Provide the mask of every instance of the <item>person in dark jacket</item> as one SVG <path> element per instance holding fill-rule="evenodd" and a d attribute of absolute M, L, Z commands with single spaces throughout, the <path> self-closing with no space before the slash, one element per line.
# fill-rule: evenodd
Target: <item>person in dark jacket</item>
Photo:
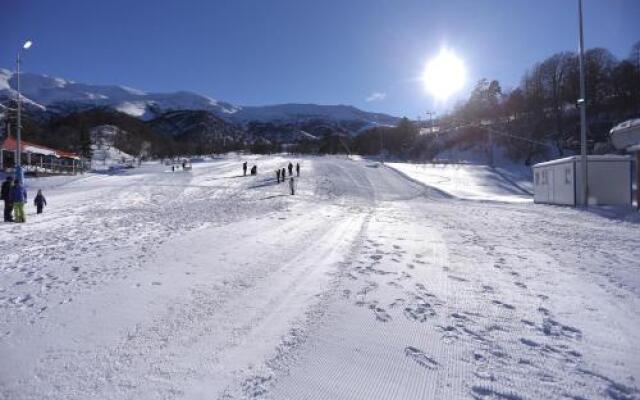
<path fill-rule="evenodd" d="M 281 176 L 284 183 L 285 180 L 286 174 L 285 168 L 282 168 L 281 172 Z"/>
<path fill-rule="evenodd" d="M 276 172 L 277 179 L 277 183 L 280 183 L 280 169 L 277 169 Z"/>
<path fill-rule="evenodd" d="M 300 164 L 298 163 L 296 163 L 296 172 L 298 178 L 300 175 Z"/>
<path fill-rule="evenodd" d="M 255 164 L 253 167 L 252 165 L 251 171 L 251 175 L 257 175 L 257 167 Z"/>
<path fill-rule="evenodd" d="M 291 162 L 288 164 L 288 168 L 289 176 L 292 176 L 293 172 L 293 165 Z"/>
<path fill-rule="evenodd" d="M 20 181 L 16 181 L 13 186 L 11 190 L 11 198 L 13 202 L 14 216 L 14 222 L 26 222 L 26 219 L 24 211 L 24 206 L 27 200 L 27 193 Z"/>
<path fill-rule="evenodd" d="M 291 195 L 294 195 L 295 193 L 295 182 L 293 177 L 290 177 L 289 185 L 290 187 L 290 191 Z"/>
<path fill-rule="evenodd" d="M 247 162 L 245 161 L 242 166 L 243 170 L 243 176 L 246 176 L 247 170 Z"/>
<path fill-rule="evenodd" d="M 41 214 L 43 210 L 43 208 L 47 203 L 45 198 L 42 193 L 42 189 L 39 189 L 34 199 L 34 205 L 36 206 L 37 210 L 37 214 Z"/>
<path fill-rule="evenodd" d="M 13 222 L 12 212 L 13 210 L 13 204 L 11 196 L 11 191 L 13 183 L 13 178 L 9 175 L 2 184 L 1 189 L 1 194 L 0 199 L 4 201 L 4 222 Z"/>

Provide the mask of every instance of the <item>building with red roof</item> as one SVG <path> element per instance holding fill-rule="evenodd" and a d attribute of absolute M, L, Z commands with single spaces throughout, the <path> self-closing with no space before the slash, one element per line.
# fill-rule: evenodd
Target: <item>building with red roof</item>
<path fill-rule="evenodd" d="M 22 140 L 21 143 L 21 159 L 23 167 L 26 172 L 61 173 L 72 173 L 81 172 L 83 168 L 83 164 L 80 156 L 74 153 L 62 150 L 56 149 Z M 0 169 L 5 170 L 9 170 L 15 167 L 16 154 L 17 150 L 17 140 L 9 136 L 0 141 Z"/>

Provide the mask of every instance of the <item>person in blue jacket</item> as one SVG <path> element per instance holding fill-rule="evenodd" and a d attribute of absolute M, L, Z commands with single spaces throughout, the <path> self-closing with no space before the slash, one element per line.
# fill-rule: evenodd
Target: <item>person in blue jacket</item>
<path fill-rule="evenodd" d="M 11 190 L 11 197 L 13 202 L 14 212 L 14 222 L 22 223 L 26 222 L 24 210 L 24 206 L 27 200 L 27 192 L 20 181 L 16 180 Z"/>

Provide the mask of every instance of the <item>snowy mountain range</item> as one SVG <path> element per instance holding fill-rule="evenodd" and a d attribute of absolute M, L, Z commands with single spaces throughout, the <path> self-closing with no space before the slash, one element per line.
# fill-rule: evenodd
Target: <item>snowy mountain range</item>
<path fill-rule="evenodd" d="M 80 83 L 60 78 L 30 73 L 21 73 L 21 89 L 24 102 L 32 107 L 54 113 L 66 113 L 93 107 L 108 107 L 144 120 L 150 120 L 168 111 L 185 110 L 198 110 L 207 111 L 232 123 L 245 124 L 251 121 L 268 122 L 281 122 L 311 119 L 325 119 L 335 122 L 358 121 L 363 125 L 394 125 L 398 118 L 384 114 L 366 112 L 352 106 L 340 105 L 290 104 L 259 106 L 241 106 L 219 101 L 203 95 L 185 91 L 166 93 L 149 93 L 128 87 L 115 85 L 95 85 Z M 12 71 L 0 68 L 0 98 L 16 97 L 17 78 Z"/>

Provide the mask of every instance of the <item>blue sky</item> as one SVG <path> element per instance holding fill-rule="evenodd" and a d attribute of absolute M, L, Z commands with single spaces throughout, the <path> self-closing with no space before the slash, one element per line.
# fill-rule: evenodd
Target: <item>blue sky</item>
<path fill-rule="evenodd" d="M 445 110 L 451 104 L 435 104 L 418 79 L 428 59 L 445 44 L 466 62 L 469 85 L 483 77 L 499 79 L 504 88 L 515 87 L 527 68 L 554 52 L 577 49 L 577 0 L 273 0 L 172 0 L 111 0 L 105 1 L 75 0 L 3 0 L 0 16 L 0 67 L 13 68 L 16 49 L 25 38 L 31 38 L 36 43 L 25 57 L 24 70 L 95 84 L 120 84 L 148 91 L 189 90 L 241 105 L 258 105 L 291 102 L 330 104 L 351 104 L 364 109 L 415 118 L 430 109 Z M 586 47 L 607 47 L 618 57 L 627 57 L 632 44 L 640 39 L 640 0 L 584 0 Z"/>

